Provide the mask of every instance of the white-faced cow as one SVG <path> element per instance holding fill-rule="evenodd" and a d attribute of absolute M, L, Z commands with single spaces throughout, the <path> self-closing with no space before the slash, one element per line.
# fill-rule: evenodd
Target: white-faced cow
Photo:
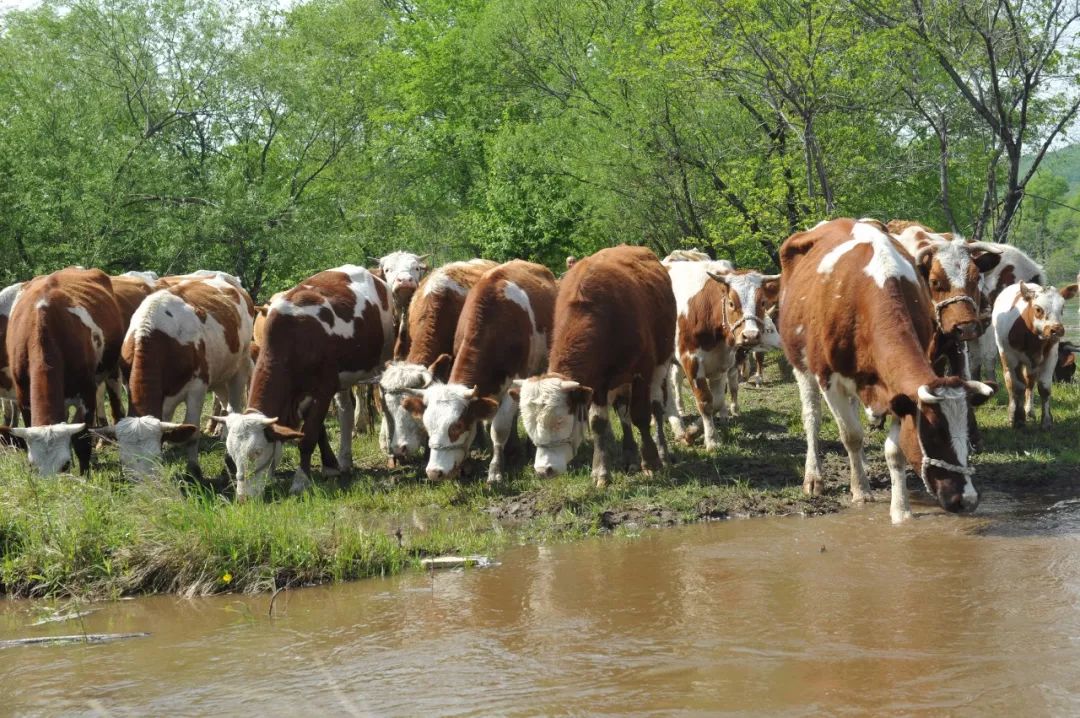
<path fill-rule="evenodd" d="M 283 441 L 300 440 L 300 462 L 290 490 L 297 494 L 310 485 L 311 457 L 318 443 L 326 475 L 352 468 L 352 387 L 377 375 L 390 356 L 394 339 L 392 307 L 386 284 L 362 267 L 348 265 L 316 274 L 285 293 L 275 296 L 267 313 L 264 338 L 250 385 L 247 410 L 244 414 L 230 413 L 225 418 L 227 451 L 237 467 L 237 498 L 244 499 L 261 494 L 279 459 Z M 338 393 L 341 440 L 339 455 L 336 460 L 326 437 L 324 421 L 330 405 Z M 302 432 L 294 430 L 303 420 Z"/>
<path fill-rule="evenodd" d="M 99 432 L 118 440 L 121 465 L 142 478 L 151 475 L 160 461 L 162 442 L 187 443 L 188 470 L 200 477 L 197 433 L 201 411 L 208 392 L 227 398 L 228 411 L 236 413 L 244 409 L 244 397 L 252 366 L 250 354 L 254 314 L 252 301 L 237 279 L 221 272 L 215 275 L 192 275 L 148 296 L 136 310 L 122 345 L 122 360 L 129 369 L 130 416 Z M 185 423 L 175 424 L 170 421 L 181 402 L 185 405 Z"/>
<path fill-rule="evenodd" d="M 396 251 L 377 259 L 378 270 L 390 291 L 393 299 L 395 318 L 399 321 L 403 318 L 413 296 L 423 276 L 428 270 L 426 260 L 430 255 L 419 255 L 402 251 Z"/>
<path fill-rule="evenodd" d="M 989 328 L 993 308 L 997 298 L 1002 290 L 1019 282 L 1026 282 L 1040 285 L 1044 284 L 1047 276 L 1044 269 L 1029 256 L 1015 246 L 996 243 L 985 243 L 997 250 L 1001 258 L 996 267 L 984 274 L 982 278 L 982 299 L 981 304 L 983 325 Z M 986 331 L 977 339 L 969 343 L 970 360 L 972 376 L 979 378 L 985 375 L 989 380 L 995 377 L 995 367 L 999 359 L 994 332 Z"/>
<path fill-rule="evenodd" d="M 620 246 L 600 251 L 576 263 L 561 280 L 556 307 L 556 321 L 547 374 L 525 380 L 519 390 L 525 429 L 537 448 L 534 469 L 543 477 L 565 472 L 583 438 L 587 420 L 595 438 L 592 474 L 595 485 L 605 487 L 611 472 L 615 440 L 609 421 L 609 403 L 618 393 L 626 394 L 630 419 L 641 435 L 641 467 L 646 471 L 658 469 L 668 458 L 663 426 L 668 397 L 667 373 L 672 360 L 675 337 L 676 306 L 672 285 L 664 267 L 650 250 L 642 247 Z M 630 430 L 624 438 L 624 455 L 637 452 Z M 656 439 L 650 436 L 650 419 L 655 419 Z"/>
<path fill-rule="evenodd" d="M 380 378 L 383 414 L 380 436 L 380 445 L 388 457 L 391 468 L 408 455 L 426 447 L 428 438 L 422 422 L 403 406 L 401 400 L 413 390 L 425 388 L 436 380 L 445 382 L 453 360 L 455 331 L 468 293 L 485 272 L 497 266 L 495 262 L 479 259 L 455 262 L 436 269 L 422 280 L 410 304 L 410 308 L 397 337 L 393 362 L 387 365 Z M 432 372 L 435 362 L 444 354 L 448 357 L 442 361 L 447 375 L 435 377 Z"/>
<path fill-rule="evenodd" d="M 1041 401 L 1041 426 L 1048 429 L 1052 423 L 1050 404 L 1051 385 L 1058 357 L 1059 343 L 1065 332 L 1063 321 L 1064 302 L 1077 295 L 1078 285 L 1073 283 L 1059 290 L 1053 287 L 1020 282 L 1005 288 L 998 295 L 993 308 L 992 326 L 1009 395 L 1009 412 L 1013 427 L 1024 426 L 1026 416 L 1034 418 L 1033 394 L 1036 383 Z"/>
<path fill-rule="evenodd" d="M 555 300 L 557 290 L 555 277 L 545 266 L 514 259 L 485 272 L 468 293 L 458 321 L 454 339 L 455 354 L 447 383 L 435 383 L 403 399 L 404 406 L 421 419 L 428 436 L 429 458 L 426 475 L 432 480 L 456 477 L 474 438 L 477 422 L 489 420 L 493 454 L 488 473 L 488 482 L 500 482 L 504 476 L 504 450 L 511 437 L 516 435 L 517 402 L 515 394 L 508 391 L 513 380 L 542 371 L 545 367 L 552 330 Z"/>
<path fill-rule="evenodd" d="M 974 510 L 979 500 L 968 464 L 968 406 L 988 399 L 994 387 L 956 377 L 937 377 L 927 356 L 934 329 L 929 289 L 914 267 L 913 258 L 874 221 L 837 219 L 789 237 L 781 248 L 780 330 L 784 349 L 798 380 L 807 445 L 803 491 L 818 495 L 823 489 L 818 443 L 821 393 L 825 394 L 850 460 L 852 500 L 865 501 L 871 498 L 865 473 L 860 406 L 880 412 L 889 411 L 895 416 L 884 448 L 892 482 L 891 518 L 896 524 L 910 518 L 905 471 L 911 463 L 943 508 L 953 512 Z"/>
<path fill-rule="evenodd" d="M 678 364 L 690 383 L 703 424 L 706 450 L 718 448 L 713 415 L 718 408 L 722 420 L 729 418 L 725 395 L 729 387 L 737 411 L 736 349 L 757 347 L 768 329 L 765 322 L 766 308 L 775 303 L 779 290 L 779 276 L 768 276 L 751 271 L 717 273 L 713 262 L 680 261 L 667 264 L 667 268 L 677 307 L 675 347 Z M 670 416 L 670 421 L 677 438 L 683 434 L 680 416 Z M 679 392 L 677 382 L 672 390 Z"/>
<path fill-rule="evenodd" d="M 97 411 L 97 385 L 116 371 L 123 334 L 122 320 L 108 276 L 99 270 L 69 268 L 26 282 L 11 313 L 6 339 L 6 351 L 16 390 L 17 400 L 27 427 L 4 429 L 27 442 L 30 464 L 45 476 L 57 473 L 69 466 L 73 444 L 81 473 L 89 471 L 91 443 L 86 427 L 93 424 Z M 75 423 L 67 423 L 68 409 L 75 406 Z"/>

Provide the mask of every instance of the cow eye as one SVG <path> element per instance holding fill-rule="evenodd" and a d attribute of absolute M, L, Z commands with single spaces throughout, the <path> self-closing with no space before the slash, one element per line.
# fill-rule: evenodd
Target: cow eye
<path fill-rule="evenodd" d="M 1044 312 L 1043 313 L 1043 309 L 1040 307 L 1036 306 L 1035 309 L 1035 315 L 1038 317 L 1042 317 Z"/>
<path fill-rule="evenodd" d="M 947 291 L 948 287 L 944 281 L 938 280 L 934 280 L 932 283 L 932 288 L 936 291 Z"/>

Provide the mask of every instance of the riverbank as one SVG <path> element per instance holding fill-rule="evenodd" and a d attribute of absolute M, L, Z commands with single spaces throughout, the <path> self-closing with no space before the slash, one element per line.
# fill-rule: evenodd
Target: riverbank
<path fill-rule="evenodd" d="M 297 460 L 296 448 L 287 448 L 275 493 L 267 501 L 237 505 L 206 489 L 184 486 L 176 479 L 135 483 L 120 478 L 115 449 L 99 451 L 98 465 L 89 480 L 70 476 L 46 479 L 29 474 L 22 454 L 0 455 L 0 591 L 18 597 L 61 596 L 104 598 L 155 592 L 197 595 L 231 591 L 248 592 L 389 574 L 417 566 L 423 557 L 451 553 L 493 554 L 515 543 L 561 541 L 607 532 L 633 535 L 648 528 L 705 520 L 764 515 L 812 515 L 837 511 L 846 503 L 847 462 L 830 417 L 822 424 L 828 483 L 826 496 L 811 498 L 800 494 L 804 450 L 796 388 L 771 367 L 765 388 L 741 390 L 742 416 L 722 429 L 722 451 L 708 456 L 700 446 L 677 448 L 678 465 L 653 477 L 618 473 L 605 491 L 593 489 L 584 460 L 592 449 L 583 447 L 577 472 L 551 480 L 538 480 L 527 467 L 498 487 L 484 484 L 486 458 L 477 456 L 474 480 L 434 484 L 417 480 L 418 467 L 385 471 L 373 435 L 355 441 L 358 468 L 348 479 L 316 479 L 317 489 L 299 498 L 283 495 Z M 979 489 L 1079 480 L 1080 474 L 1080 386 L 1054 387 L 1055 427 L 1050 431 L 1008 429 L 1002 392 L 978 413 L 988 450 L 976 457 Z M 883 431 L 868 433 L 868 470 L 886 501 L 888 481 L 881 450 Z M 205 440 L 202 461 L 207 476 L 219 473 L 223 463 L 223 445 Z M 183 468 L 180 455 L 166 469 L 175 478 Z"/>

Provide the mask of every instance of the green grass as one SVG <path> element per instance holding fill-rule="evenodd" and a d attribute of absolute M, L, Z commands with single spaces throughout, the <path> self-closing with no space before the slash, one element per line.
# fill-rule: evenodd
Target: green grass
<path fill-rule="evenodd" d="M 179 480 L 183 457 L 171 456 L 163 479 L 135 483 L 120 477 L 115 449 L 98 451 L 92 477 L 36 477 L 27 470 L 25 455 L 9 451 L 0 457 L 0 590 L 14 596 L 68 596 L 96 598 L 155 592 L 198 595 L 227 591 L 254 591 L 388 574 L 418 566 L 422 557 L 450 553 L 492 554 L 513 543 L 561 541 L 613 531 L 632 536 L 649 527 L 735 516 L 826 513 L 842 507 L 847 483 L 846 460 L 827 412 L 822 434 L 829 488 L 824 497 L 806 498 L 800 493 L 804 450 L 796 387 L 781 380 L 772 360 L 766 388 L 741 390 L 742 417 L 721 428 L 722 450 L 710 456 L 700 447 L 676 447 L 677 465 L 652 477 L 617 472 L 606 490 L 594 489 L 584 464 L 592 448 L 587 444 L 579 455 L 579 467 L 569 475 L 541 481 L 526 467 L 500 486 L 486 486 L 486 456 L 475 457 L 474 479 L 435 483 L 418 480 L 422 466 L 385 471 L 373 436 L 355 440 L 356 472 L 348 479 L 315 479 L 318 488 L 299 498 L 284 495 L 298 453 L 289 447 L 268 500 L 236 504 L 204 488 L 192 487 Z M 1018 432 L 1008 427 L 1003 391 L 978 413 L 988 449 L 976 457 L 979 486 L 1031 486 L 1043 481 L 1076 479 L 1080 468 L 1080 386 L 1054 386 L 1055 425 L 1048 433 L 1031 426 Z M 887 486 L 880 432 L 868 432 L 869 473 L 877 486 Z M 221 471 L 224 449 L 219 441 L 205 440 L 201 463 L 209 476 Z"/>

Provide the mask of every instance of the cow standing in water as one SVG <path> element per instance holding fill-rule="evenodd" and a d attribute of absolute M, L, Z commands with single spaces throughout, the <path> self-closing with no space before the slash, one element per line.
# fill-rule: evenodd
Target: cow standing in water
<path fill-rule="evenodd" d="M 160 461 L 163 442 L 187 443 L 188 469 L 195 477 L 200 477 L 197 430 L 204 401 L 209 391 L 227 399 L 229 412 L 243 411 L 245 391 L 252 369 L 250 348 L 255 311 L 251 299 L 235 277 L 223 273 L 184 277 L 147 297 L 135 312 L 122 346 L 121 359 L 128 368 L 131 415 L 97 432 L 118 440 L 122 467 L 142 477 L 151 475 Z M 181 403 L 185 404 L 185 423 L 178 425 L 169 421 Z"/>
<path fill-rule="evenodd" d="M 2 429 L 26 441 L 30 462 L 43 476 L 58 473 L 69 465 L 73 446 L 82 473 L 87 474 L 90 465 L 91 442 L 87 427 L 95 421 L 97 413 L 97 386 L 108 377 L 113 376 L 117 368 L 123 334 L 122 318 L 113 293 L 109 277 L 99 270 L 68 268 L 26 282 L 11 313 L 6 339 L 6 353 L 26 427 Z M 69 407 L 75 407 L 75 423 L 67 423 Z"/>
<path fill-rule="evenodd" d="M 556 307 L 556 320 L 547 373 L 522 381 L 519 390 L 525 429 L 537 448 L 534 468 L 541 477 L 564 473 L 583 439 L 586 419 L 594 435 L 593 481 L 600 488 L 608 483 L 613 462 L 614 438 L 609 419 L 609 402 L 621 395 L 627 397 L 630 419 L 641 435 L 641 469 L 648 471 L 658 469 L 669 460 L 663 426 L 668 397 L 667 375 L 672 360 L 675 338 L 676 305 L 671 283 L 663 265 L 648 248 L 623 246 L 603 250 L 578 262 L 561 280 Z M 631 430 L 624 431 L 624 455 L 637 453 Z M 656 422 L 656 439 L 650 436 L 651 418 Z"/>
<path fill-rule="evenodd" d="M 433 384 L 402 400 L 404 405 L 422 421 L 429 437 L 430 454 L 426 475 L 432 480 L 451 478 L 457 475 L 474 438 L 477 422 L 489 420 L 493 454 L 488 473 L 488 482 L 498 482 L 504 478 L 504 451 L 508 441 L 516 435 L 517 395 L 508 391 L 513 380 L 542 371 L 547 363 L 557 289 L 554 275 L 544 266 L 516 259 L 487 271 L 469 292 L 459 318 L 454 341 L 455 355 L 446 384 Z"/>
<path fill-rule="evenodd" d="M 247 411 L 217 418 L 227 426 L 227 451 L 237 467 L 237 496 L 242 499 L 260 495 L 279 458 L 283 441 L 300 440 L 300 464 L 294 476 L 290 492 L 299 493 L 310 485 L 311 456 L 319 444 L 325 476 L 352 468 L 352 388 L 358 383 L 374 379 L 390 356 L 394 339 L 392 305 L 386 284 L 362 267 L 347 265 L 311 276 L 289 291 L 274 296 L 267 313 L 264 336 L 250 386 Z M 335 458 L 327 437 L 323 421 L 337 393 L 341 439 L 339 456 Z M 302 432 L 294 429 L 302 423 Z"/>
<path fill-rule="evenodd" d="M 1033 393 L 1037 384 L 1041 402 L 1041 427 L 1045 429 L 1052 425 L 1050 399 L 1053 376 L 1058 361 L 1059 343 L 1065 332 L 1063 320 L 1064 302 L 1077 295 L 1078 285 L 1072 284 L 1060 289 L 1021 282 L 1003 289 L 994 303 L 992 326 L 1002 365 L 1004 378 L 1009 394 L 1009 413 L 1013 428 L 1025 425 L 1025 416 L 1034 419 Z"/>
<path fill-rule="evenodd" d="M 454 337 L 468 293 L 486 272 L 499 265 L 489 260 L 475 259 L 470 261 L 454 262 L 437 269 L 422 280 L 411 302 L 407 317 L 398 333 L 393 362 L 384 369 L 380 378 L 380 389 L 383 400 L 383 414 L 379 444 L 386 454 L 391 468 L 411 453 L 427 446 L 427 435 L 422 423 L 402 405 L 401 400 L 414 390 L 425 388 L 437 380 L 446 382 L 454 355 Z M 435 362 L 444 354 L 443 375 L 437 376 Z"/>
<path fill-rule="evenodd" d="M 910 518 L 905 471 L 909 464 L 914 466 L 927 488 L 947 511 L 973 511 L 979 502 L 968 463 L 968 406 L 984 402 L 995 391 L 992 386 L 956 377 L 938 378 L 927 356 L 934 329 L 929 289 L 914 268 L 913 258 L 875 222 L 838 218 L 787 238 L 781 249 L 780 333 L 799 386 L 807 448 L 803 490 L 809 494 L 820 494 L 823 488 L 818 442 L 821 397 L 823 393 L 837 423 L 850 462 L 852 499 L 857 502 L 871 500 L 864 464 L 860 407 L 864 405 L 880 413 L 890 411 L 894 417 L 884 449 L 892 483 L 891 518 L 895 524 Z"/>

